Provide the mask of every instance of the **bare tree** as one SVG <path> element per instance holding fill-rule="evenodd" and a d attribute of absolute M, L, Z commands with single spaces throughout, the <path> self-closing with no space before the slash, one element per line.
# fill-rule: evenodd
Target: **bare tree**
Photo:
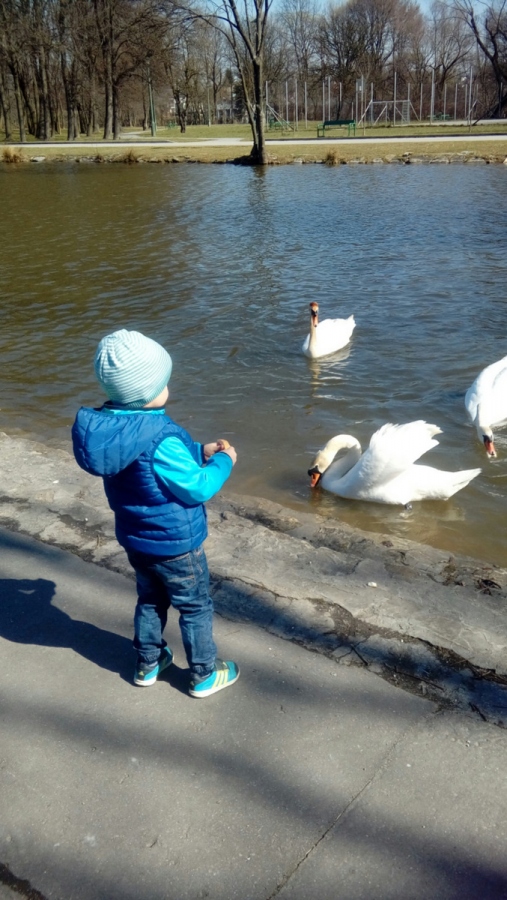
<path fill-rule="evenodd" d="M 455 8 L 471 30 L 478 48 L 489 62 L 496 89 L 495 96 L 487 113 L 491 117 L 504 116 L 507 109 L 507 0 L 500 0 L 495 4 L 485 6 L 479 16 L 471 0 L 457 0 Z"/>
<path fill-rule="evenodd" d="M 249 159 L 252 164 L 267 164 L 267 155 L 265 136 L 264 58 L 268 16 L 273 0 L 242 0 L 239 7 L 237 0 L 202 0 L 202 5 L 198 7 L 182 0 L 176 0 L 187 13 L 206 22 L 223 34 L 229 44 L 239 75 L 248 118 L 252 130 L 253 144 Z M 166 0 L 168 4 L 176 1 Z"/>
<path fill-rule="evenodd" d="M 442 91 L 450 76 L 456 72 L 469 57 L 473 42 L 472 36 L 467 28 L 462 16 L 457 15 L 456 11 L 440 0 L 435 0 L 430 10 L 430 23 L 433 63 L 437 88 Z"/>
<path fill-rule="evenodd" d="M 280 17 L 280 22 L 286 33 L 288 44 L 294 57 L 297 74 L 302 81 L 309 81 L 310 73 L 316 62 L 316 53 L 318 46 L 318 34 L 319 16 L 317 12 L 316 0 L 283 0 Z"/>

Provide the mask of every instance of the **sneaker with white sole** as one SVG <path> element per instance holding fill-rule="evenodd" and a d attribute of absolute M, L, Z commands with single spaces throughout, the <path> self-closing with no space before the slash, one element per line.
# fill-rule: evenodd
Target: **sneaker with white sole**
<path fill-rule="evenodd" d="M 165 646 L 158 661 L 150 666 L 146 665 L 141 662 L 137 664 L 134 676 L 134 684 L 140 686 L 149 686 L 155 683 L 159 675 L 173 663 L 173 654 L 169 647 Z"/>
<path fill-rule="evenodd" d="M 225 661 L 217 659 L 212 673 L 201 680 L 196 675 L 190 680 L 189 692 L 192 697 L 203 698 L 215 693 L 233 684 L 238 680 L 240 673 L 239 668 L 235 662 L 231 661 Z"/>

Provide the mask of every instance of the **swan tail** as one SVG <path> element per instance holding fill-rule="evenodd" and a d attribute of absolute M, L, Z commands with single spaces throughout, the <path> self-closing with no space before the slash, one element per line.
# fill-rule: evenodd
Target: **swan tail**
<path fill-rule="evenodd" d="M 454 472 L 448 472 L 422 466 L 414 466 L 412 470 L 418 482 L 411 499 L 416 500 L 447 500 L 470 483 L 476 477 L 483 471 L 479 468 Z"/>

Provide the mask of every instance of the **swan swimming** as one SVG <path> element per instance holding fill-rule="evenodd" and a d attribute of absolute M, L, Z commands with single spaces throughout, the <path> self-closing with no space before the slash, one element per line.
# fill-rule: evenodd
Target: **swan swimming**
<path fill-rule="evenodd" d="M 354 316 L 352 315 L 347 319 L 326 319 L 320 322 L 318 318 L 319 305 L 315 302 L 309 303 L 310 311 L 310 332 L 302 346 L 302 351 L 307 357 L 314 359 L 329 355 L 339 350 L 348 344 L 355 326 Z"/>
<path fill-rule="evenodd" d="M 475 425 L 479 438 L 484 445 L 488 456 L 493 457 L 497 455 L 494 445 L 492 427 L 507 423 L 507 355 L 505 357 L 483 369 L 466 393 L 465 400 L 465 406 L 471 421 Z"/>
<path fill-rule="evenodd" d="M 368 449 L 362 455 L 360 442 L 351 435 L 340 434 L 331 439 L 317 455 L 309 471 L 312 488 L 320 483 L 324 489 L 346 498 L 406 506 L 412 502 L 427 499 L 439 500 L 447 499 L 464 487 L 481 472 L 480 468 L 455 472 L 449 472 L 422 465 L 414 465 L 414 461 L 439 443 L 433 436 L 442 433 L 438 426 L 420 420 L 401 425 L 386 424 L 373 434 Z M 347 454 L 335 460 L 335 455 L 342 449 L 347 449 Z"/>

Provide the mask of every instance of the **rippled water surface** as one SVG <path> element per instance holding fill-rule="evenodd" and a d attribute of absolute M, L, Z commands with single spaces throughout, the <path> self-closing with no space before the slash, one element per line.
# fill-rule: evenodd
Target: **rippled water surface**
<path fill-rule="evenodd" d="M 271 168 L 263 173 L 229 166 L 73 166 L 0 167 L 0 293 L 3 311 L 0 338 L 0 427 L 10 433 L 37 436 L 49 444 L 67 446 L 73 417 L 79 404 L 99 404 L 103 399 L 93 377 L 92 359 L 99 337 L 120 327 L 140 330 L 164 344 L 174 357 L 170 413 L 199 440 L 229 437 L 240 457 L 227 489 L 267 497 L 297 509 L 320 512 L 365 529 L 387 532 L 506 565 L 505 504 L 507 493 L 507 427 L 495 436 L 499 459 L 489 462 L 464 412 L 464 391 L 483 367 L 507 354 L 507 167 L 437 166 L 338 167 L 308 166 Z M 482 475 L 448 502 L 415 503 L 412 511 L 339 499 L 310 489 L 306 472 L 314 454 L 334 433 L 349 432 L 366 446 L 372 433 L 385 422 L 405 422 L 418 418 L 437 423 L 445 432 L 424 462 L 448 469 L 483 467 Z M 312 364 L 300 352 L 301 344 L 308 331 L 308 301 L 318 299 L 323 317 L 355 315 L 357 325 L 349 351 Z"/>

